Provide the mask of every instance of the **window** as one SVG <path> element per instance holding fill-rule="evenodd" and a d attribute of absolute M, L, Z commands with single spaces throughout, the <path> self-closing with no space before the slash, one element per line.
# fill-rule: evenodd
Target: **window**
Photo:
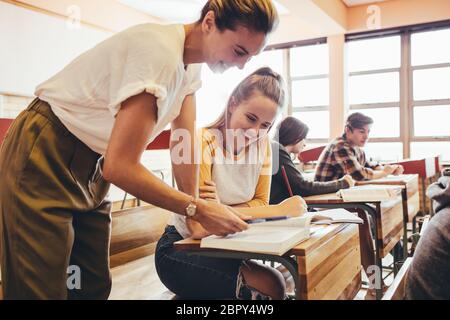
<path fill-rule="evenodd" d="M 329 72 L 329 58 L 328 48 L 327 44 L 319 44 L 317 45 L 312 45 L 299 47 L 291 49 L 290 53 L 291 57 L 291 76 L 294 77 L 308 76 L 321 75 L 327 75 Z"/>
<path fill-rule="evenodd" d="M 293 81 L 292 86 L 292 100 L 293 106 L 297 107 L 326 106 L 329 104 L 329 83 L 328 78 L 324 78 L 320 79 L 315 79 L 307 80 Z"/>
<path fill-rule="evenodd" d="M 326 43 L 296 47 L 290 50 L 290 68 L 292 84 L 291 89 L 293 116 L 296 117 L 307 124 L 309 128 L 308 141 L 316 143 L 326 143 L 330 137 L 329 89 L 329 80 L 328 76 L 329 70 L 329 57 L 328 46 Z"/>
<path fill-rule="evenodd" d="M 266 51 L 252 58 L 247 64 L 243 70 L 235 68 L 226 71 L 222 74 L 214 74 L 205 64 L 202 68 L 202 88 L 196 93 L 197 107 L 197 128 L 203 127 L 211 123 L 217 119 L 223 111 L 234 88 L 247 76 L 257 69 L 264 66 L 270 66 L 272 69 L 280 74 L 283 74 L 283 50 L 274 50 L 272 51 Z"/>
<path fill-rule="evenodd" d="M 414 158 L 428 157 L 438 155 L 442 156 L 441 160 L 444 162 L 450 162 L 450 141 L 438 141 L 434 142 L 411 142 L 411 157 Z"/>
<path fill-rule="evenodd" d="M 427 137 L 440 136 L 450 136 L 450 105 L 446 105 L 440 106 L 439 105 L 430 107 L 429 106 L 415 107 L 414 110 L 414 135 L 417 136 Z"/>
<path fill-rule="evenodd" d="M 415 33 L 411 35 L 411 51 L 412 65 L 414 66 L 435 64 L 448 63 L 450 59 L 450 29 L 443 29 L 443 30 Z"/>
<path fill-rule="evenodd" d="M 437 68 L 421 70 L 415 70 L 413 74 L 414 92 L 414 101 L 427 100 L 450 99 L 450 92 L 449 88 L 450 82 L 450 67 L 445 68 Z M 450 51 L 449 53 L 449 62 L 450 60 Z"/>
<path fill-rule="evenodd" d="M 412 140 L 410 145 L 412 157 L 419 157 L 440 154 L 443 156 L 443 161 L 450 161 L 450 92 L 449 88 L 450 78 L 450 28 L 445 29 L 412 33 L 410 49 L 411 53 L 412 85 L 412 99 L 408 105 L 413 121 Z"/>
<path fill-rule="evenodd" d="M 400 123 L 399 107 L 393 108 L 379 108 L 357 109 L 352 109 L 351 112 L 360 112 L 372 118 L 374 122 L 371 128 L 370 135 L 370 139 L 379 138 L 400 137 L 400 132 L 399 121 Z"/>
<path fill-rule="evenodd" d="M 390 102 L 399 102 L 399 72 L 391 72 L 389 73 L 382 73 L 351 76 L 349 80 L 349 103 L 352 104 L 385 103 Z"/>
<path fill-rule="evenodd" d="M 346 44 L 348 63 L 348 99 L 350 107 L 350 113 L 360 112 L 372 118 L 374 122 L 371 129 L 370 138 L 371 143 L 366 146 L 366 151 L 376 160 L 392 161 L 403 157 L 403 146 L 400 135 L 400 78 L 401 56 L 401 36 L 390 36 L 388 37 L 350 41 Z"/>
<path fill-rule="evenodd" d="M 375 70 L 395 68 L 399 68 L 401 64 L 401 55 L 400 36 L 394 36 L 392 37 L 387 37 L 376 39 L 371 39 L 348 42 L 347 46 L 348 52 L 348 64 L 349 72 L 354 72 Z"/>
<path fill-rule="evenodd" d="M 315 139 L 328 139 L 330 135 L 330 130 L 329 121 L 330 123 L 329 115 L 329 111 L 303 111 L 301 112 L 294 112 L 293 116 L 297 118 L 303 122 L 307 125 L 309 129 L 308 134 L 308 140 L 311 140 L 311 136 Z"/>
<path fill-rule="evenodd" d="M 373 161 L 382 161 L 395 162 L 401 160 L 403 157 L 403 143 L 399 142 L 381 142 L 375 143 L 369 141 L 364 148 L 367 158 Z"/>

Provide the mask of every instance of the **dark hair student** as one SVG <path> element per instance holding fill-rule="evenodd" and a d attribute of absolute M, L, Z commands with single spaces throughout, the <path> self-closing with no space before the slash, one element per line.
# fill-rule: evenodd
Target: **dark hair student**
<path fill-rule="evenodd" d="M 305 148 L 305 141 L 308 131 L 308 126 L 300 120 L 291 116 L 287 116 L 277 127 L 272 146 L 272 164 L 273 170 L 271 188 L 270 203 L 275 204 L 279 203 L 289 197 L 289 195 L 280 167 L 284 166 L 290 184 L 294 195 L 307 196 L 335 192 L 340 189 L 351 187 L 354 183 L 350 176 L 346 176 L 336 181 L 326 182 L 315 182 L 305 179 L 302 172 L 298 170 L 296 166 L 292 160 L 291 155 L 297 156 Z"/>

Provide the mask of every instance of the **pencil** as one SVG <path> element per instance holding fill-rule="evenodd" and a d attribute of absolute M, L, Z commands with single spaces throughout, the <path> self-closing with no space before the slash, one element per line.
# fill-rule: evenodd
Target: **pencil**
<path fill-rule="evenodd" d="M 286 173 L 285 167 L 282 164 L 281 168 L 284 181 L 290 197 L 294 196 L 293 195 L 293 193 L 289 182 L 288 177 Z"/>

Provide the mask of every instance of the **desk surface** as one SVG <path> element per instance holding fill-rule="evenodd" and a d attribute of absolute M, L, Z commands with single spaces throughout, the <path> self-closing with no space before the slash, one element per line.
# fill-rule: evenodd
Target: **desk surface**
<path fill-rule="evenodd" d="M 329 193 L 327 194 L 317 195 L 305 197 L 303 198 L 306 202 L 308 204 L 345 204 L 356 203 L 361 204 L 368 203 L 377 204 L 383 202 L 391 201 L 392 200 L 361 200 L 345 201 L 335 193 Z M 400 189 L 404 189 L 406 187 L 403 185 L 395 185 L 399 190 L 398 195 L 400 195 Z M 394 198 L 393 196 L 392 201 L 395 200 L 395 196 Z M 389 186 L 390 189 L 394 186 Z"/>
<path fill-rule="evenodd" d="M 331 225 L 311 225 L 311 234 L 309 239 L 299 244 L 287 252 L 286 255 L 305 256 L 311 251 L 317 248 L 329 240 L 334 236 L 350 224 L 333 224 Z M 219 249 L 203 248 L 200 247 L 200 240 L 196 240 L 189 238 L 174 243 L 174 249 L 182 251 L 224 251 Z"/>
<path fill-rule="evenodd" d="M 357 181 L 356 184 L 357 186 L 360 185 L 374 184 L 379 185 L 407 185 L 418 178 L 418 174 L 405 174 L 407 175 L 389 176 L 384 178 L 373 180 L 361 181 Z"/>

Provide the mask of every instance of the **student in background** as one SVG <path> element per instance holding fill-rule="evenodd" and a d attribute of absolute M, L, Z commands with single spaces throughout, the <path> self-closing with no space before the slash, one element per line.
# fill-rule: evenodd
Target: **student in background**
<path fill-rule="evenodd" d="M 350 115 L 347 119 L 344 134 L 333 141 L 325 148 L 319 158 L 315 173 L 315 181 L 331 181 L 342 178 L 344 175 L 349 174 L 357 181 L 376 179 L 382 178 L 391 174 L 398 175 L 403 173 L 403 167 L 400 165 L 386 165 L 382 166 L 378 165 L 374 166 L 368 162 L 363 148 L 369 139 L 370 130 L 373 120 L 369 117 L 357 112 Z"/>
<path fill-rule="evenodd" d="M 195 93 L 201 86 L 201 72 L 199 63 L 207 63 L 212 70 L 220 72 L 234 66 L 241 68 L 264 47 L 267 35 L 272 31 L 278 20 L 276 9 L 270 0 L 210 0 L 205 3 L 199 21 L 189 24 L 141 24 L 118 33 L 79 56 L 57 74 L 36 88 L 37 98 L 18 116 L 9 129 L 0 153 L 0 217 L 2 285 L 5 299 L 107 299 L 111 288 L 111 277 L 109 265 L 109 251 L 111 224 L 111 203 L 106 197 L 110 183 L 147 202 L 181 215 L 189 215 L 214 234 L 226 234 L 245 230 L 248 226 L 232 208 L 195 197 L 197 189 L 197 165 L 191 162 L 172 166 L 179 191 L 172 188 L 156 177 L 139 162 L 147 145 L 170 123 L 173 130 L 188 131 L 195 142 Z M 81 275 L 81 289 L 67 290 L 68 265 L 78 265 Z M 194 154 L 193 146 L 187 152 Z"/>
<path fill-rule="evenodd" d="M 412 262 L 408 271 L 406 283 L 406 298 L 423 300 L 428 299 L 450 300 L 450 169 L 443 171 L 443 176 L 435 183 L 429 186 L 427 192 L 427 196 L 434 201 L 433 206 L 436 214 L 432 217 L 422 235 L 416 248 Z"/>
<path fill-rule="evenodd" d="M 244 79 L 233 91 L 223 114 L 211 125 L 201 130 L 202 157 L 200 167 L 200 197 L 209 201 L 220 202 L 254 218 L 262 218 L 277 215 L 299 215 L 307 210 L 300 196 L 289 199 L 288 207 L 284 206 L 282 210 L 277 210 L 278 206 L 268 206 L 271 175 L 271 150 L 267 132 L 271 127 L 279 110 L 284 103 L 285 95 L 282 78 L 269 68 L 261 68 Z M 156 267 L 159 277 L 166 287 L 183 298 L 220 299 L 244 298 L 263 299 L 283 299 L 285 295 L 285 282 L 280 272 L 260 263 L 235 259 L 224 259 L 205 257 L 174 250 L 173 243 L 187 237 L 201 238 L 211 234 L 194 220 L 173 215 L 172 225 L 167 227 L 164 234 L 158 243 L 156 253 Z"/>
<path fill-rule="evenodd" d="M 369 117 L 357 112 L 350 115 L 347 119 L 344 134 L 333 141 L 325 148 L 319 158 L 318 164 L 315 171 L 315 181 L 330 181 L 338 179 L 348 174 L 356 181 L 382 178 L 391 174 L 398 175 L 403 173 L 403 167 L 400 165 L 371 166 L 367 160 L 363 149 L 369 138 L 370 128 L 374 121 Z M 369 223 L 370 219 L 365 212 L 358 212 L 359 216 L 364 220 L 364 224 L 359 226 L 360 235 L 361 257 L 365 271 L 371 266 L 375 264 L 375 260 L 373 242 L 370 227 L 374 223 Z M 393 252 L 398 262 L 403 253 L 401 243 L 398 243 L 394 248 Z M 374 296 L 375 290 L 369 290 L 367 298 Z"/>
<path fill-rule="evenodd" d="M 306 196 L 321 194 L 332 193 L 344 188 L 348 188 L 354 185 L 354 181 L 350 175 L 346 175 L 336 181 L 320 182 L 307 181 L 296 167 L 291 157 L 291 153 L 295 158 L 305 148 L 305 141 L 308 131 L 307 125 L 294 117 L 288 116 L 278 125 L 272 145 L 272 178 L 270 200 L 270 204 L 276 204 L 286 199 L 290 196 L 282 174 L 281 167 L 285 168 L 288 180 L 292 189 L 293 195 Z"/>

